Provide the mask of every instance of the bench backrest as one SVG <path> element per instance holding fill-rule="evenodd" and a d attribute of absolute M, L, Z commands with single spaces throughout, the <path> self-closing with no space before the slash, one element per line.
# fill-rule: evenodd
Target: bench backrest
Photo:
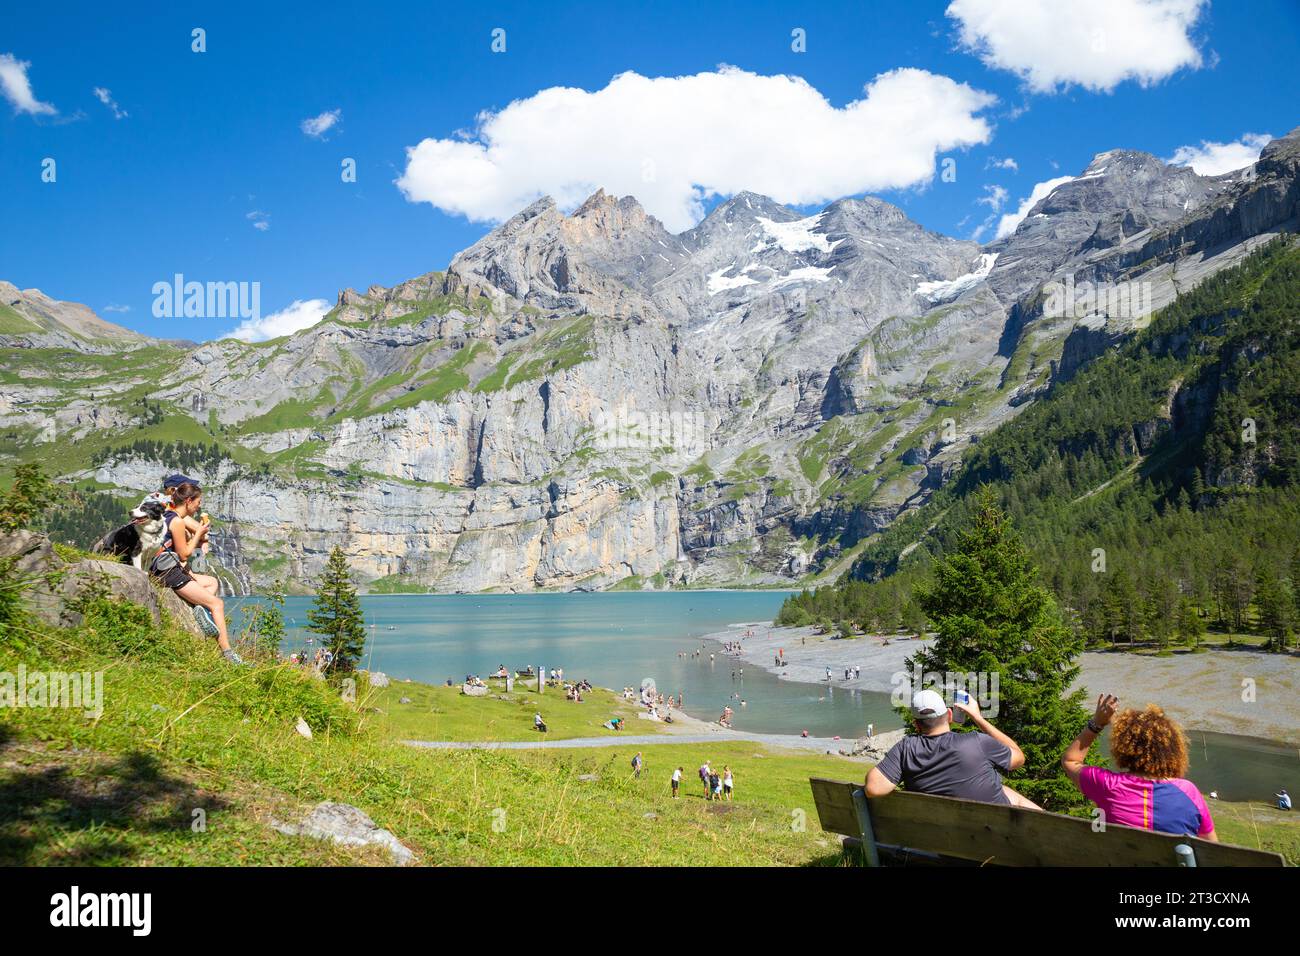
<path fill-rule="evenodd" d="M 874 839 L 878 845 L 910 849 L 957 859 L 1004 866 L 1177 866 L 1176 845 L 1183 844 L 1193 848 L 1197 866 L 1285 866 L 1281 854 L 1108 823 L 1103 831 L 1094 831 L 1091 820 L 1060 814 L 916 793 L 898 792 L 866 800 Z M 859 838 L 862 833 L 852 794 L 863 784 L 814 778 L 809 780 L 823 831 Z"/>

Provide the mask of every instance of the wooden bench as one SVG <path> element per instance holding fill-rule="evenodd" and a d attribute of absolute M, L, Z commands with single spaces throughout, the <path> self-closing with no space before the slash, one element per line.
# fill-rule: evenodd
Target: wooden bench
<path fill-rule="evenodd" d="M 867 798 L 860 783 L 811 778 L 810 783 L 822 830 L 847 837 L 846 848 L 858 848 L 866 865 L 1120 866 L 1285 866 L 1282 855 L 1276 853 L 1111 824 L 1098 832 L 1090 819 L 945 797 L 897 791 L 885 797 Z"/>

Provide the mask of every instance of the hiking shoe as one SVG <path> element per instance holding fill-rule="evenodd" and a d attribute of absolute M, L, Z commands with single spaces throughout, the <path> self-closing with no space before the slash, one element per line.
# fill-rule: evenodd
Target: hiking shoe
<path fill-rule="evenodd" d="M 229 662 L 236 665 L 244 665 L 245 663 L 239 655 L 233 649 L 229 650 L 223 651 L 223 657 Z"/>
<path fill-rule="evenodd" d="M 193 615 L 201 630 L 206 636 L 215 638 L 219 636 L 220 632 L 210 611 L 205 607 L 196 604 L 193 608 Z"/>

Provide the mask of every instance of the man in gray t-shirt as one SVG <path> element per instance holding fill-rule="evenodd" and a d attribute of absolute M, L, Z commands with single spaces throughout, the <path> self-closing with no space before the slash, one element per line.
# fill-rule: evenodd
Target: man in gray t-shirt
<path fill-rule="evenodd" d="M 983 717 L 974 701 L 954 704 L 964 710 L 978 730 L 972 733 L 954 733 L 951 729 L 951 710 L 937 691 L 926 689 L 914 694 L 912 704 L 917 735 L 903 737 L 869 773 L 865 782 L 868 797 L 883 797 L 900 785 L 911 791 L 992 803 L 1008 804 L 1035 809 L 1042 809 L 1002 783 L 999 773 L 1011 772 L 1024 764 L 1024 756 L 1017 744 Z"/>

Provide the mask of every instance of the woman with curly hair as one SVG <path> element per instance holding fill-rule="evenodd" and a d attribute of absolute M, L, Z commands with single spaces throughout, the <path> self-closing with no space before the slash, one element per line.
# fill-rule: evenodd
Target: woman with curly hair
<path fill-rule="evenodd" d="M 1188 767 L 1187 740 L 1180 726 L 1153 704 L 1140 711 L 1130 708 L 1116 714 L 1118 700 L 1114 695 L 1099 695 L 1095 713 L 1062 757 L 1062 767 L 1083 794 L 1103 811 L 1105 822 L 1182 835 L 1192 835 L 1214 841 L 1218 839 L 1208 807 L 1196 786 L 1183 777 Z M 1113 718 L 1114 729 L 1110 750 L 1119 772 L 1085 764 L 1089 749 Z"/>

